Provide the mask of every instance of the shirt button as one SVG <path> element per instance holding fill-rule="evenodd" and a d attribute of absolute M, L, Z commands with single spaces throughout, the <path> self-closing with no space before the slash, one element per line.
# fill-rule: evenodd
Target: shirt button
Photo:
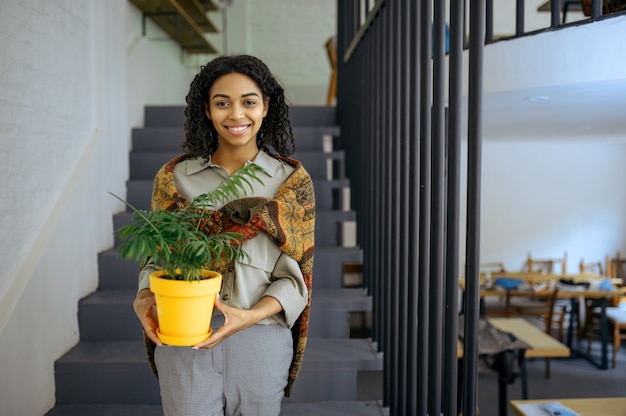
<path fill-rule="evenodd" d="M 229 295 L 227 294 L 225 294 L 221 296 L 224 301 L 228 301 L 229 297 Z"/>

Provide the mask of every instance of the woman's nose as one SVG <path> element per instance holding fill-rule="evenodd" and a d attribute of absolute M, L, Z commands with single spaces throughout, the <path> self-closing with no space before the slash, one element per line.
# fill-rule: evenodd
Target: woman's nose
<path fill-rule="evenodd" d="M 243 110 L 241 106 L 237 104 L 235 104 L 231 106 L 231 110 L 229 116 L 230 120 L 238 120 L 242 118 L 243 118 Z"/>

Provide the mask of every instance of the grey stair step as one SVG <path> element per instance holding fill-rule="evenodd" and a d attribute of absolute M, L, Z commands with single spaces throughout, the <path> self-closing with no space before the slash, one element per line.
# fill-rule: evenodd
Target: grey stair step
<path fill-rule="evenodd" d="M 148 366 L 142 338 L 135 341 L 114 341 L 80 342 L 72 349 L 55 363 L 56 393 L 56 404 L 160 404 L 160 396 L 157 379 Z"/>
<path fill-rule="evenodd" d="M 56 387 L 57 404 L 119 404 L 123 403 L 144 404 L 158 404 L 160 400 L 157 382 L 147 363 L 142 339 L 137 341 L 115 341 L 81 342 L 55 363 Z M 310 338 L 308 342 L 303 365 L 294 390 L 294 401 L 334 400 L 357 400 L 357 374 L 359 370 L 379 370 L 383 367 L 380 354 L 376 352 L 372 343 L 367 339 L 356 340 L 318 339 Z M 322 388 L 312 386 L 325 386 Z"/>
<path fill-rule="evenodd" d="M 351 340 L 347 339 L 331 339 L 309 338 L 301 371 L 293 387 L 292 395 L 289 400 L 294 402 L 333 401 L 358 401 L 358 375 L 360 371 L 377 370 L 382 370 L 382 354 L 375 352 L 375 345 L 368 339 Z"/>
<path fill-rule="evenodd" d="M 144 127 L 151 127 L 163 126 L 167 127 L 176 127 L 183 126 L 185 121 L 185 117 L 184 113 L 185 107 L 184 105 L 157 105 L 153 106 L 146 106 L 144 110 Z"/>
<path fill-rule="evenodd" d="M 294 126 L 333 126 L 338 124 L 336 118 L 336 108 L 331 106 L 294 106 L 289 108 L 289 118 Z"/>
<path fill-rule="evenodd" d="M 321 416 L 381 416 L 383 413 L 380 403 L 375 401 L 365 402 L 346 402 L 338 401 L 316 402 L 293 402 L 287 397 L 283 402 L 280 416 Z M 161 405 L 132 405 L 58 405 L 45 414 L 45 416 L 164 416 Z"/>
<path fill-rule="evenodd" d="M 133 128 L 132 133 L 133 151 L 139 152 L 144 151 L 152 152 L 157 151 L 173 151 L 182 152 L 181 143 L 184 139 L 184 130 L 182 125 L 175 127 L 151 127 Z M 293 130 L 297 151 L 324 151 L 324 136 L 328 135 L 334 138 L 338 137 L 340 133 L 339 127 L 335 126 L 302 126 L 298 127 L 294 127 Z M 336 140 L 330 140 L 332 144 Z"/>
<path fill-rule="evenodd" d="M 364 312 L 371 311 L 372 307 L 372 300 L 362 288 L 343 288 L 339 289 L 313 289 L 312 296 L 311 314 L 309 328 L 309 336 L 313 338 L 329 338 L 346 339 L 350 337 L 351 327 L 350 314 L 354 312 Z"/>
<path fill-rule="evenodd" d="M 371 416 L 380 416 L 384 415 L 381 403 L 375 401 L 363 402 L 352 401 L 350 402 L 337 401 L 319 402 L 306 403 L 298 402 L 290 402 L 290 399 L 284 399 L 280 416 Z"/>
<path fill-rule="evenodd" d="M 98 254 L 98 258 L 99 290 L 116 290 L 131 289 L 136 290 L 138 286 L 138 280 L 139 264 L 128 260 L 123 260 L 119 258 L 115 249 L 110 249 Z"/>
<path fill-rule="evenodd" d="M 80 300 L 78 316 L 81 341 L 132 340 L 141 339 L 141 326 L 132 307 L 132 303 L 136 295 L 136 289 L 125 290 L 100 290 Z M 342 289 L 318 289 L 313 292 L 309 337 L 348 338 L 350 330 L 349 323 L 349 312 L 371 311 L 371 299 L 361 288 L 346 288 Z"/>
<path fill-rule="evenodd" d="M 356 213 L 352 211 L 324 210 L 316 209 L 315 228 L 315 244 L 321 246 L 329 245 L 330 246 L 341 245 L 341 223 L 349 221 L 356 221 Z"/>
<path fill-rule="evenodd" d="M 341 223 L 348 221 L 356 221 L 356 213 L 353 211 L 319 210 L 319 208 L 316 212 L 315 229 L 315 241 L 316 245 L 341 245 Z M 114 229 L 116 230 L 132 222 L 132 211 L 114 215 Z M 119 246 L 120 241 L 116 232 L 115 235 L 115 246 Z"/>
<path fill-rule="evenodd" d="M 293 126 L 333 126 L 337 125 L 336 114 L 336 108 L 329 106 L 293 106 L 289 108 L 289 117 Z M 184 113 L 185 106 L 180 105 L 176 106 L 146 106 L 144 112 L 144 127 L 165 126 L 175 127 L 184 125 L 185 118 Z"/>
<path fill-rule="evenodd" d="M 163 416 L 164 414 L 161 405 L 117 404 L 103 405 L 89 404 L 83 405 L 58 405 L 45 414 L 45 416 Z"/>
<path fill-rule="evenodd" d="M 80 335 L 81 341 L 120 340 L 141 340 L 142 328 L 134 312 L 132 304 L 136 294 L 136 290 L 130 289 L 128 290 L 99 290 L 80 301 L 78 314 Z"/>
<path fill-rule="evenodd" d="M 380 416 L 384 414 L 380 402 L 342 402 L 338 401 L 320 402 L 290 402 L 287 397 L 283 403 L 280 416 L 359 416 Z M 161 405 L 59 405 L 54 408 L 45 414 L 45 416 L 164 416 Z"/>
<path fill-rule="evenodd" d="M 315 245 L 315 260 L 313 274 L 313 289 L 330 288 L 341 288 L 343 284 L 343 271 L 344 263 L 362 263 L 363 259 L 362 249 L 355 247 L 344 247 Z M 136 289 L 139 268 L 139 264 L 134 262 L 120 259 L 114 248 L 98 253 L 99 288 L 111 290 Z"/>
<path fill-rule="evenodd" d="M 330 288 L 334 288 L 338 289 L 343 287 L 343 272 L 345 263 L 363 263 L 363 254 L 361 249 L 353 247 L 321 246 L 315 246 L 315 256 L 313 274 L 313 289 Z"/>
<path fill-rule="evenodd" d="M 335 178 L 340 179 L 344 177 L 344 169 L 343 165 L 344 151 L 340 150 L 327 153 L 315 151 L 305 151 L 299 152 L 294 157 L 303 163 L 306 169 L 313 178 L 320 179 L 331 179 Z M 132 150 L 129 156 L 130 170 L 130 179 L 153 179 L 157 171 L 168 161 L 181 154 L 181 151 L 136 151 Z"/>
<path fill-rule="evenodd" d="M 349 188 L 349 181 L 346 179 L 338 179 L 329 181 L 325 179 L 314 178 L 313 181 L 315 192 L 317 210 L 337 210 L 342 208 L 341 189 L 345 188 Z M 139 209 L 150 209 L 150 204 L 153 186 L 153 178 L 147 179 L 135 179 L 127 181 L 127 192 L 125 199 L 134 206 Z"/>
<path fill-rule="evenodd" d="M 382 370 L 382 354 L 377 352 L 375 345 L 370 339 L 308 338 L 304 361 L 303 360 L 302 371 L 335 370 L 339 369 L 358 370 Z"/>

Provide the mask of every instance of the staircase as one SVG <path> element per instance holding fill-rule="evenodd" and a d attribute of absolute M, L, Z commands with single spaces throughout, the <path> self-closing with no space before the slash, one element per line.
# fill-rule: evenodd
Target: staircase
<path fill-rule="evenodd" d="M 378 416 L 384 414 L 377 400 L 382 396 L 380 380 L 383 359 L 368 336 L 368 313 L 371 309 L 371 300 L 360 285 L 360 268 L 363 253 L 356 247 L 355 226 L 356 217 L 349 205 L 349 182 L 343 174 L 344 152 L 333 149 L 333 141 L 339 134 L 333 107 L 292 107 L 291 114 L 298 151 L 293 157 L 302 162 L 313 178 L 316 195 L 316 245 L 309 338 L 302 368 L 290 398 L 284 400 L 281 416 L 347 415 Z M 162 416 L 158 384 L 147 363 L 139 324 L 131 306 L 136 292 L 138 265 L 118 259 L 114 248 L 99 254 L 99 289 L 79 302 L 80 342 L 55 363 L 56 405 L 46 416 L 104 415 Z M 184 108 L 177 106 L 156 106 L 145 108 L 145 127 L 133 130 L 133 149 L 130 155 L 130 175 L 127 198 L 130 203 L 141 209 L 149 209 L 153 176 L 164 163 L 181 152 L 179 145 L 183 138 Z M 116 229 L 130 221 L 130 213 L 122 213 L 114 216 L 114 225 Z"/>

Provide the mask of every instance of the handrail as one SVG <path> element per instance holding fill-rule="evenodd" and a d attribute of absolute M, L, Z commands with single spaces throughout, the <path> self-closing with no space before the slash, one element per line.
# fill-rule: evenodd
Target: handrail
<path fill-rule="evenodd" d="M 560 16 L 561 12 L 569 8 L 571 1 L 567 0 L 549 1 L 550 5 L 551 21 L 550 26 L 545 28 L 531 31 L 524 31 L 524 24 L 525 0 L 516 0 L 515 15 L 515 35 L 496 39 L 495 40 L 493 30 L 493 0 L 485 0 L 485 20 L 486 24 L 485 33 L 485 44 L 489 44 L 502 40 L 507 40 L 576 25 L 591 23 L 599 19 L 607 17 L 609 15 L 602 15 L 602 0 L 591 0 L 591 15 L 589 19 L 568 23 L 561 21 Z M 348 46 L 344 49 L 343 62 L 346 63 L 351 59 L 356 49 L 367 32 L 372 26 L 375 20 L 376 15 L 385 4 L 386 0 L 377 0 L 369 11 L 365 11 L 366 18 L 358 27 L 355 33 L 350 37 Z M 362 16 L 365 12 L 357 7 L 355 9 L 355 15 Z M 363 2 L 362 5 L 369 2 Z"/>
<path fill-rule="evenodd" d="M 344 55 L 344 63 L 348 62 L 354 51 L 368 29 L 371 25 L 378 11 L 382 6 L 385 2 L 385 0 L 377 0 L 370 12 L 367 15 L 365 22 L 361 26 L 359 30 L 353 38 Z"/>

